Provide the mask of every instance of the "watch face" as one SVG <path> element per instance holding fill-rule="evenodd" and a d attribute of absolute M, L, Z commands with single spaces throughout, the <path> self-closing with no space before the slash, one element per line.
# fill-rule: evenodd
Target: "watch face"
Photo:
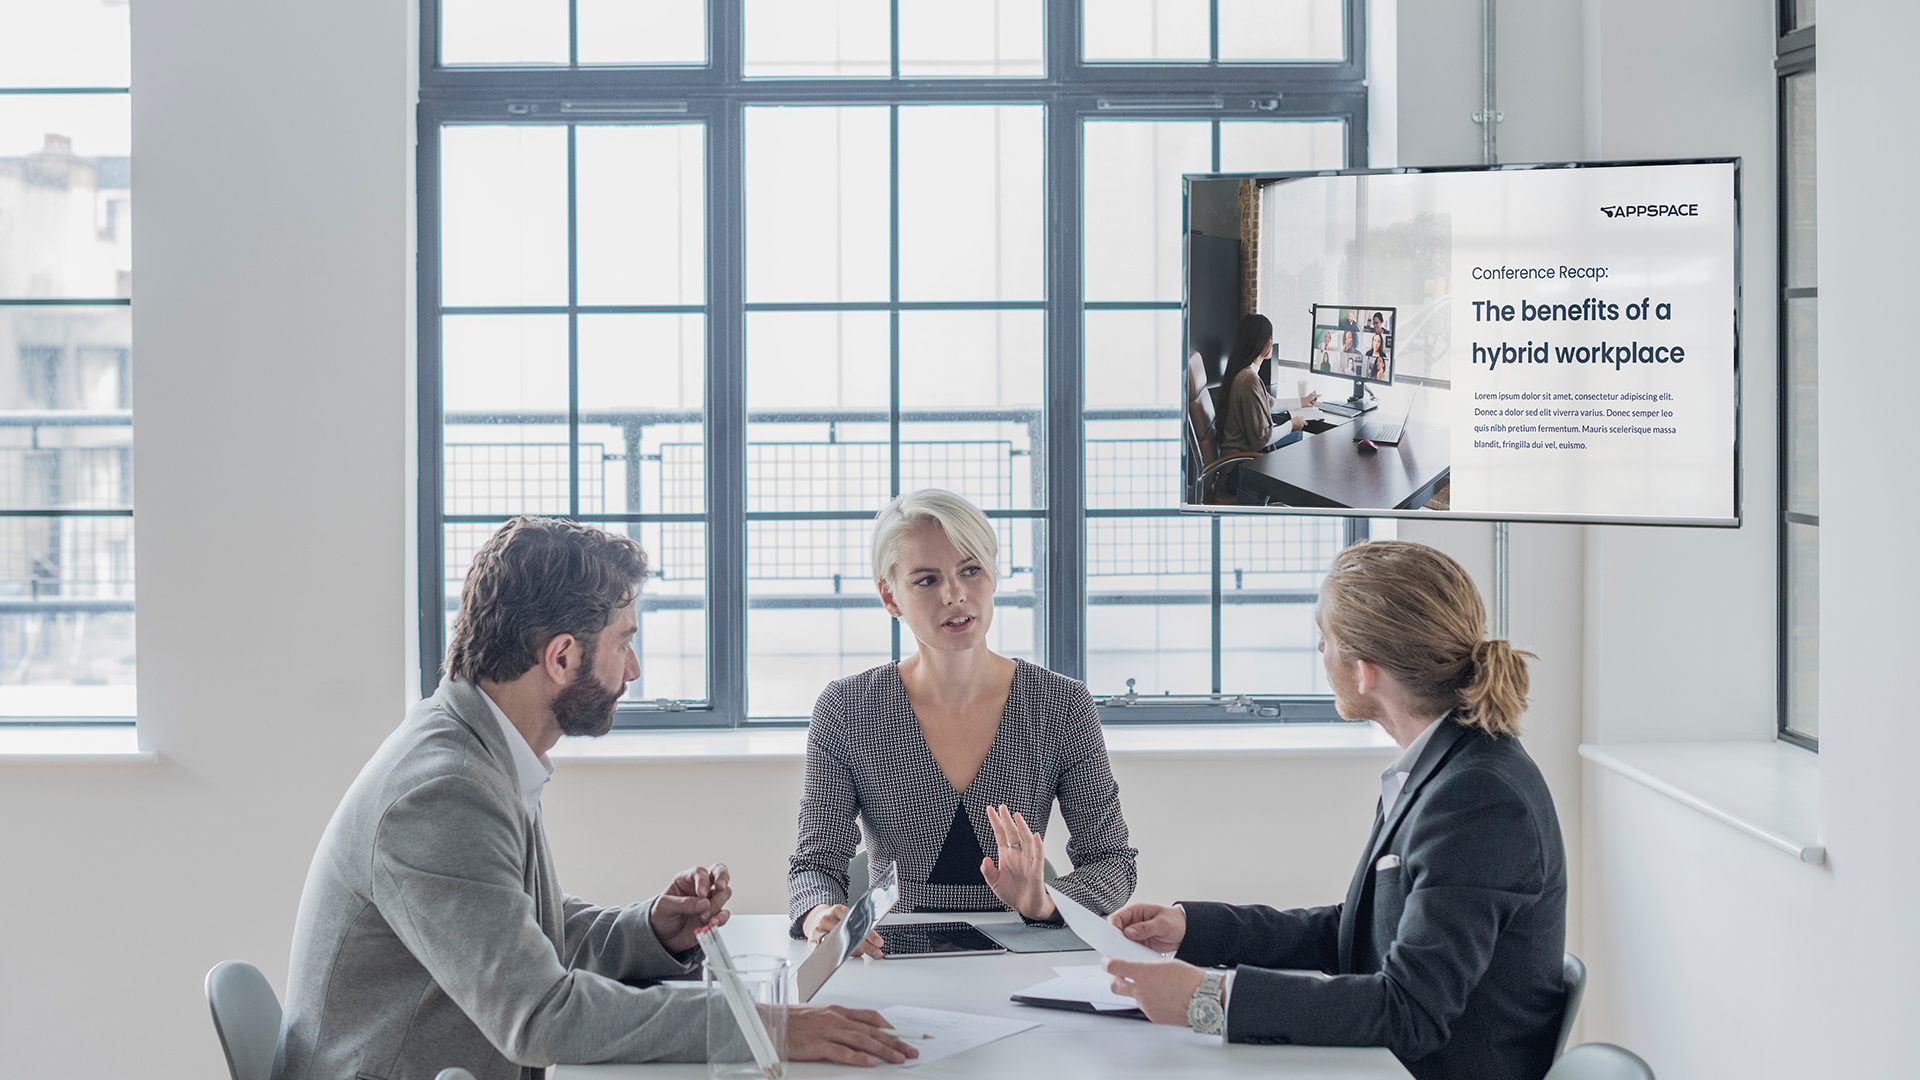
<path fill-rule="evenodd" d="M 1189 1024 L 1197 1032 L 1208 1034 L 1219 1033 L 1224 1020 L 1224 1012 L 1218 1000 L 1210 996 L 1197 996 L 1189 1005 Z"/>

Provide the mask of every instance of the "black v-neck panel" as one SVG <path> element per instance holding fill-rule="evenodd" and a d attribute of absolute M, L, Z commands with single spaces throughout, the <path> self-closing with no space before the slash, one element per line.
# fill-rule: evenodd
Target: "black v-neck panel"
<path fill-rule="evenodd" d="M 929 885 L 976 886 L 985 884 L 980 869 L 984 856 L 963 803 L 957 800 L 954 817 L 936 861 L 926 880 Z"/>

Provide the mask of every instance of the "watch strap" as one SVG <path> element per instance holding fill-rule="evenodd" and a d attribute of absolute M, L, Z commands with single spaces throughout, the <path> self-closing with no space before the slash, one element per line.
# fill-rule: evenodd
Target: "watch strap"
<path fill-rule="evenodd" d="M 1223 1031 L 1225 1023 L 1225 1012 L 1224 985 L 1226 973 L 1221 971 L 1205 971 L 1200 985 L 1194 992 L 1188 1006 L 1188 1018 L 1190 1027 L 1197 1032 L 1204 1034 L 1218 1034 Z"/>

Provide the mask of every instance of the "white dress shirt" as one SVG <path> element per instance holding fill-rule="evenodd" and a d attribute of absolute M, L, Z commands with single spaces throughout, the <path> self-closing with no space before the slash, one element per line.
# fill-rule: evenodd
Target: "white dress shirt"
<path fill-rule="evenodd" d="M 553 771 L 553 767 L 546 755 L 535 753 L 520 732 L 496 702 L 482 690 L 482 695 L 502 729 L 512 757 L 522 799 L 531 817 L 539 819 L 541 794 Z"/>
<path fill-rule="evenodd" d="M 1382 793 L 1381 798 L 1381 816 L 1383 821 L 1391 812 L 1422 752 L 1434 733 L 1450 715 L 1450 711 L 1432 722 L 1404 749 L 1402 754 L 1381 774 Z"/>

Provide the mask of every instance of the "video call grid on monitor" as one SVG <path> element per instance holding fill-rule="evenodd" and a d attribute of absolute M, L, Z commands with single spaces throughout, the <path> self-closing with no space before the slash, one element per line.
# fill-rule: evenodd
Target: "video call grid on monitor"
<path fill-rule="evenodd" d="M 1310 369 L 1316 373 L 1386 385 L 1392 382 L 1395 307 L 1313 305 Z"/>

